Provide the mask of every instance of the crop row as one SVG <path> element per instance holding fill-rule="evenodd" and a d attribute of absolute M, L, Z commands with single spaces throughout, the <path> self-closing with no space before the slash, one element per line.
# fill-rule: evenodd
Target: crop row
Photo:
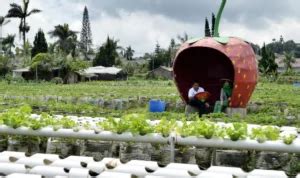
<path fill-rule="evenodd" d="M 0 125 L 4 125 L 13 129 L 23 128 L 25 127 L 35 131 L 39 130 L 48 132 L 51 127 L 53 131 L 57 131 L 60 129 L 71 129 L 75 132 L 88 133 L 89 135 L 92 129 L 95 134 L 99 134 L 105 130 L 116 134 L 114 136 L 118 137 L 122 134 L 126 133 L 130 133 L 134 136 L 138 136 L 139 137 L 149 135 L 158 134 L 165 138 L 170 136 L 170 134 L 174 134 L 178 135 L 182 138 L 191 137 L 210 139 L 229 139 L 233 141 L 244 140 L 256 140 L 260 143 L 267 141 L 275 141 L 282 140 L 285 144 L 290 145 L 297 137 L 297 131 L 287 132 L 281 133 L 280 128 L 273 126 L 261 126 L 251 127 L 245 123 L 241 122 L 237 122 L 230 124 L 221 124 L 201 119 L 200 118 L 194 121 L 185 121 L 179 122 L 174 119 L 163 117 L 158 121 L 149 121 L 145 115 L 135 114 L 126 115 L 119 119 L 113 118 L 108 118 L 96 123 L 96 127 L 92 127 L 91 123 L 87 123 L 80 124 L 73 120 L 67 117 L 63 117 L 59 119 L 44 113 L 38 118 L 31 117 L 31 107 L 25 106 L 18 109 L 11 109 L 5 112 L 0 115 Z M 29 130 L 23 129 L 24 134 Z M 64 133 L 72 133 L 69 130 Z M 3 130 L 6 127 L 2 127 Z M 16 133 L 13 130 L 12 133 Z"/>

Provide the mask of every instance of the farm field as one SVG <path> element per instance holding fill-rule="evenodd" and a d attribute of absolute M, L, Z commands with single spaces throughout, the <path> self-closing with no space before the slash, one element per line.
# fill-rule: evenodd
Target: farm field
<path fill-rule="evenodd" d="M 134 1 L 116 0 L 112 1 L 100 0 L 78 1 L 66 0 L 59 2 L 48 0 L 21 0 L 6 0 L 0 7 L 0 94 L 0 177 L 87 177 L 127 177 L 146 178 L 150 177 L 215 178 L 300 178 L 300 46 L 297 25 L 300 15 L 296 8 L 299 2 L 274 1 L 268 4 L 262 1 L 253 2 L 249 1 L 206 0 L 174 1 L 158 0 L 154 1 L 140 0 Z"/>
<path fill-rule="evenodd" d="M 240 167 L 247 172 L 256 168 L 263 169 L 269 168 L 286 171 L 286 173 L 297 173 L 300 167 L 291 167 L 298 158 L 290 153 L 259 152 L 250 150 L 214 149 L 204 148 L 196 144 L 202 142 L 210 145 L 210 139 L 231 145 L 229 148 L 242 148 L 236 145 L 246 145 L 250 143 L 256 148 L 273 146 L 274 151 L 280 150 L 289 151 L 289 147 L 296 147 L 300 144 L 298 136 L 300 126 L 299 99 L 300 89 L 292 85 L 260 82 L 247 109 L 249 113 L 245 119 L 238 116 L 229 117 L 224 114 L 212 114 L 199 118 L 196 114 L 186 117 L 183 109 L 169 108 L 167 112 L 159 114 L 149 113 L 147 108 L 150 95 L 130 92 L 127 89 L 134 85 L 141 87 L 143 91 L 171 103 L 180 100 L 172 81 L 155 81 L 151 82 L 139 81 L 123 81 L 118 85 L 114 82 L 99 82 L 87 83 L 88 88 L 81 84 L 67 86 L 44 83 L 31 85 L 38 95 L 30 91 L 28 85 L 20 83 L 8 85 L 4 82 L 0 89 L 7 91 L 1 100 L 0 133 L 11 133 L 0 135 L 0 150 L 23 151 L 29 154 L 42 153 L 58 154 L 62 157 L 67 157 L 71 155 L 91 156 L 95 160 L 100 160 L 106 157 L 116 157 L 125 162 L 135 159 L 156 161 L 163 166 L 170 163 L 171 146 L 167 143 L 170 138 L 176 137 L 174 162 L 181 163 L 197 164 L 202 168 L 209 168 L 213 159 L 216 165 L 227 165 Z M 79 98 L 88 96 L 88 93 L 97 91 L 107 92 L 116 90 L 121 93 L 104 99 L 113 100 L 123 98 L 139 98 L 139 94 L 146 98 L 142 106 L 139 100 L 134 100 L 135 104 L 128 108 L 105 108 L 93 103 L 84 103 L 80 100 L 72 101 L 48 99 L 44 101 L 34 101 L 34 97 L 29 100 L 24 96 L 60 96 L 64 97 L 69 96 L 66 90 L 73 86 L 74 90 L 70 92 Z M 277 161 L 282 159 L 287 160 L 278 165 L 273 162 L 265 162 L 271 157 Z M 20 97 L 7 99 L 7 95 L 14 93 Z M 137 141 L 137 143 L 125 142 L 129 138 Z M 91 139 L 80 139 L 81 133 Z M 43 95 L 43 90 L 48 90 L 50 95 Z M 223 159 L 237 155 L 234 160 Z M 97 137 L 104 139 L 100 141 L 94 140 Z M 185 144 L 192 141 L 194 146 Z M 32 118 L 31 114 L 41 114 Z M 151 87 L 155 82 L 155 90 Z M 57 116 L 51 114 L 64 114 Z M 286 166 L 293 168 L 287 170 Z M 65 138 L 60 138 L 62 134 Z"/>
<path fill-rule="evenodd" d="M 166 115 L 170 117 L 184 117 L 184 106 L 180 99 L 173 81 L 145 81 L 127 80 L 129 81 L 111 82 L 95 82 L 67 85 L 57 85 L 50 83 L 29 84 L 25 83 L 18 83 L 9 85 L 4 82 L 0 84 L 1 102 L 0 110 L 4 110 L 13 107 L 27 105 L 31 106 L 36 113 L 46 112 L 54 114 L 76 115 L 81 116 L 108 117 L 108 116 L 119 117 L 125 114 L 136 113 L 145 113 L 149 115 L 158 117 Z M 263 124 L 288 125 L 298 125 L 300 103 L 300 89 L 290 84 L 280 84 L 264 82 L 259 82 L 248 107 L 248 115 L 244 120 L 245 122 Z M 147 113 L 148 109 L 148 103 L 150 99 L 160 99 L 167 102 L 167 112 L 162 114 L 151 114 Z M 225 117 L 221 114 L 211 114 L 210 117 L 219 121 L 239 121 L 241 118 L 229 118 Z"/>

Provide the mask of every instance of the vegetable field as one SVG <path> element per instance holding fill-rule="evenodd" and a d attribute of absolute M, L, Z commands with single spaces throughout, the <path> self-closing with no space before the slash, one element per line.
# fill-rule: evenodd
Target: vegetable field
<path fill-rule="evenodd" d="M 117 82 L 96 82 L 68 85 L 57 85 L 49 83 L 13 83 L 9 85 L 3 82 L 0 86 L 0 111 L 0 150 L 21 151 L 33 154 L 38 152 L 56 154 L 66 157 L 72 155 L 91 156 L 98 160 L 108 157 L 116 157 L 125 162 L 135 159 L 156 161 L 163 165 L 174 162 L 198 164 L 202 168 L 207 168 L 212 165 L 223 165 L 240 167 L 247 172 L 256 168 L 263 169 L 276 169 L 283 170 L 290 174 L 294 174 L 300 170 L 299 166 L 291 167 L 298 159 L 299 141 L 298 134 L 300 130 L 300 97 L 299 99 L 300 89 L 292 85 L 260 82 L 247 108 L 248 114 L 244 119 L 237 115 L 229 117 L 224 114 L 214 114 L 204 115 L 201 119 L 196 115 L 185 116 L 184 106 L 172 81 L 128 81 Z M 150 99 L 160 99 L 167 102 L 167 111 L 163 113 L 148 113 L 148 103 Z M 280 165 L 267 161 L 277 159 Z M 234 155 L 235 159 L 226 159 Z"/>

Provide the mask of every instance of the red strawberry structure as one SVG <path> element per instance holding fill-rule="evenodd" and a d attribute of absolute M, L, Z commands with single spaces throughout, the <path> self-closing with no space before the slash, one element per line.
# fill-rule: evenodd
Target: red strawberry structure
<path fill-rule="evenodd" d="M 216 30 L 214 33 L 214 37 L 209 37 L 201 39 L 196 39 L 190 40 L 183 44 L 178 51 L 173 64 L 174 75 L 174 79 L 177 87 L 183 100 L 186 102 L 188 101 L 188 91 L 194 82 L 198 82 L 205 90 L 211 93 L 211 96 L 209 100 L 210 104 L 214 104 L 219 98 L 222 85 L 221 79 L 229 79 L 232 81 L 233 89 L 231 100 L 229 104 L 230 108 L 244 108 L 246 107 L 255 88 L 258 80 L 258 68 L 255 54 L 250 44 L 240 38 L 232 37 L 219 37 L 218 30 L 220 20 L 222 12 L 227 0 L 223 0 L 223 2 L 217 17 L 216 24 Z"/>

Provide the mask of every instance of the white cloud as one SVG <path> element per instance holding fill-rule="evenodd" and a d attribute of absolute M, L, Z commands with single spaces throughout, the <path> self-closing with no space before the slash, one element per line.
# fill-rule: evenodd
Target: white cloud
<path fill-rule="evenodd" d="M 163 16 L 159 15 L 154 15 L 144 12 L 126 12 L 121 10 L 119 11 L 120 17 L 115 16 L 113 17 L 106 14 L 102 13 L 101 17 L 96 21 L 92 21 L 92 30 L 94 34 L 94 38 L 95 44 L 99 44 L 103 43 L 107 35 L 119 39 L 122 46 L 127 46 L 131 45 L 137 53 L 137 55 L 141 55 L 146 52 L 153 51 L 157 41 L 162 47 L 167 47 L 169 44 L 171 38 L 176 36 L 186 31 L 189 33 L 196 31 L 197 26 L 192 24 L 184 23 L 169 19 Z"/>
<path fill-rule="evenodd" d="M 90 1 L 82 0 L 78 1 L 72 0 L 30 0 L 30 9 L 34 7 L 42 10 L 40 14 L 35 14 L 28 18 L 28 22 L 31 27 L 28 37 L 32 43 L 35 34 L 40 27 L 46 33 L 53 29 L 55 25 L 68 23 L 72 30 L 80 31 L 81 27 L 82 13 L 85 4 L 89 3 L 90 7 L 91 24 L 95 48 L 103 43 L 108 35 L 120 40 L 120 45 L 125 47 L 131 45 L 139 56 L 146 52 L 152 52 L 157 41 L 163 47 L 168 47 L 171 38 L 176 38 L 177 35 L 186 32 L 192 37 L 201 37 L 204 33 L 204 17 L 199 16 L 199 23 L 194 21 L 184 21 L 180 19 L 173 18 L 159 11 L 154 12 L 150 11 L 136 9 L 132 10 L 123 8 L 116 9 L 117 15 L 113 15 L 104 9 L 92 6 L 95 1 L 89 0 Z M 264 42 L 269 42 L 274 38 L 278 38 L 282 34 L 286 40 L 293 39 L 300 42 L 300 34 L 296 32 L 300 29 L 300 25 L 296 19 L 287 17 L 279 19 L 268 19 L 266 27 L 260 28 L 253 28 L 249 29 L 249 24 L 238 24 L 238 21 L 230 21 L 224 18 L 221 24 L 220 31 L 222 35 L 237 36 L 261 45 Z M 18 34 L 19 19 L 12 19 L 12 22 L 3 28 L 4 35 L 11 34 Z M 21 0 L 1 0 L 0 11 L 0 15 L 5 15 L 9 8 L 9 4 L 13 2 L 21 3 Z M 50 38 L 46 34 L 48 41 L 52 42 L 55 40 Z M 155 2 L 147 1 L 153 3 L 158 3 L 165 0 L 156 0 Z M 17 37 L 18 44 L 21 44 Z"/>
<path fill-rule="evenodd" d="M 300 25 L 296 19 L 286 19 L 279 22 L 270 21 L 269 19 L 268 23 L 268 27 L 263 29 L 258 29 L 256 30 L 250 29 L 245 26 L 238 24 L 234 24 L 227 22 L 229 21 L 224 21 L 224 22 L 223 26 L 219 27 L 221 28 L 221 33 L 226 36 L 235 36 L 240 37 L 248 41 L 250 41 L 256 43 L 262 46 L 264 42 L 267 43 L 271 42 L 274 37 L 278 40 L 281 35 L 283 36 L 285 40 L 289 40 L 292 39 L 297 42 L 299 42 L 300 40 L 300 35 L 298 32 L 297 34 L 297 29 L 300 29 Z"/>

